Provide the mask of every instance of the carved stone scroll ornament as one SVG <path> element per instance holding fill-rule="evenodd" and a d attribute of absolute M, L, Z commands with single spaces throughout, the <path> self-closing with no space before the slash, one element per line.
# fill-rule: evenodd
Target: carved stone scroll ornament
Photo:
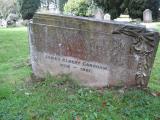
<path fill-rule="evenodd" d="M 150 31 L 148 31 L 144 28 L 139 28 L 135 27 L 125 26 L 118 30 L 114 31 L 113 30 L 113 34 L 123 34 L 129 36 L 133 38 L 133 42 L 131 46 L 131 51 L 133 55 L 135 55 L 138 60 L 137 71 L 135 79 L 136 81 L 137 86 L 143 87 L 147 87 L 146 86 L 148 82 L 149 76 L 151 71 L 150 69 L 152 62 L 150 58 L 153 57 L 153 52 L 155 44 L 154 39 L 154 33 L 153 33 Z"/>

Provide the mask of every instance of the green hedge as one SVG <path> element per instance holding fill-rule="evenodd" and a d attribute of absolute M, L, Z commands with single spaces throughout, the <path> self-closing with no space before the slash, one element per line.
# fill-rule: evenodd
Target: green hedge
<path fill-rule="evenodd" d="M 65 4 L 64 9 L 65 13 L 69 13 L 79 16 L 93 16 L 93 11 L 96 6 L 92 3 L 92 0 L 67 0 L 69 1 Z"/>
<path fill-rule="evenodd" d="M 23 19 L 32 19 L 32 18 L 34 14 L 40 6 L 40 0 L 18 0 L 20 11 L 21 14 Z"/>

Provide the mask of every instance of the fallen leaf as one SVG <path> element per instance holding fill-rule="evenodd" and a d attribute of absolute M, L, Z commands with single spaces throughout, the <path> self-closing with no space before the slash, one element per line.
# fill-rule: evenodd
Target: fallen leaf
<path fill-rule="evenodd" d="M 103 103 L 102 101 L 102 106 L 103 108 L 106 107 L 107 103 L 104 101 Z"/>

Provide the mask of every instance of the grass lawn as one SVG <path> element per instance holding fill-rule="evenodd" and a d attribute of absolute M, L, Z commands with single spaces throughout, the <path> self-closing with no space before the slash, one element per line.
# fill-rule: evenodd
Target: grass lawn
<path fill-rule="evenodd" d="M 30 78 L 31 73 L 31 69 L 28 65 L 29 58 L 27 30 L 26 28 L 8 28 L 6 29 L 0 29 L 0 120 L 160 120 L 160 97 L 156 97 L 150 94 L 156 91 L 160 91 L 160 47 L 159 47 L 150 82 L 149 84 L 150 90 L 136 90 L 134 89 L 125 91 L 111 90 L 95 90 L 87 88 L 81 88 L 75 84 L 69 84 L 73 81 L 67 76 L 57 77 L 51 78 L 49 75 L 44 82 L 39 82 L 35 83 L 27 82 Z"/>

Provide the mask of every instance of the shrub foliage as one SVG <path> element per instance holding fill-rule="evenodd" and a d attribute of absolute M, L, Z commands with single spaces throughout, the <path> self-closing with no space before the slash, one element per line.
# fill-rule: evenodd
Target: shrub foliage
<path fill-rule="evenodd" d="M 153 18 L 155 21 L 158 17 L 159 2 L 159 0 L 127 0 L 125 1 L 129 1 L 128 4 L 128 9 L 130 17 L 134 19 L 139 18 L 141 18 L 142 20 L 143 16 L 143 11 L 146 9 L 150 9 L 152 12 Z"/>
<path fill-rule="evenodd" d="M 153 19 L 157 19 L 158 15 L 159 3 L 160 1 L 158 0 L 94 0 L 95 3 L 102 8 L 103 8 L 104 12 L 109 13 L 110 13 L 112 19 L 114 19 L 120 16 L 120 14 L 124 12 L 127 7 L 128 11 L 128 12 L 131 18 L 135 19 L 137 18 L 141 18 L 142 20 L 143 16 L 143 11 L 146 9 L 150 9 L 152 11 L 153 15 Z"/>
<path fill-rule="evenodd" d="M 96 2 L 98 6 L 103 9 L 105 13 L 109 13 L 111 15 L 111 19 L 114 19 L 120 16 L 121 13 L 125 11 L 121 8 L 122 3 L 123 5 L 123 0 L 94 0 L 95 4 Z"/>
<path fill-rule="evenodd" d="M 67 13 L 71 13 L 78 16 L 92 16 L 92 12 L 91 9 L 95 6 L 93 5 L 91 0 L 70 0 L 65 4 L 64 9 L 64 11 Z"/>
<path fill-rule="evenodd" d="M 160 0 L 148 0 L 146 3 L 146 8 L 150 9 L 152 11 L 153 19 L 156 19 L 154 20 L 158 19 L 158 13 L 159 15 L 158 11 L 160 6 L 159 7 L 160 3 Z"/>
<path fill-rule="evenodd" d="M 159 0 L 59 0 L 59 4 L 58 2 L 61 12 L 63 9 L 63 7 L 65 3 L 64 11 L 72 13 L 78 16 L 92 16 L 92 9 L 95 8 L 95 4 L 101 8 L 102 8 L 105 13 L 109 13 L 111 15 L 111 19 L 114 19 L 120 16 L 121 13 L 124 13 L 125 10 L 128 9 L 128 13 L 130 17 L 134 19 L 139 18 L 143 19 L 143 12 L 145 9 L 149 9 L 152 11 L 153 15 L 153 19 L 157 19 L 158 15 L 159 3 L 160 2 Z M 41 0 L 17 0 L 19 1 L 20 11 L 21 14 L 23 19 L 31 19 L 36 11 L 39 7 L 41 2 Z M 92 2 L 94 1 L 94 3 Z"/>
<path fill-rule="evenodd" d="M 19 4 L 20 12 L 22 16 L 23 19 L 32 19 L 33 16 L 36 11 L 40 6 L 40 0 L 18 0 Z"/>

